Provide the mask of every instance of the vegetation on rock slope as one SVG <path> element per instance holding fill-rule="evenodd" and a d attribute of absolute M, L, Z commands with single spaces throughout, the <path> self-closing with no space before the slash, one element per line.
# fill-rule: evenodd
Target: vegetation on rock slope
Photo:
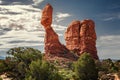
<path fill-rule="evenodd" d="M 31 48 L 17 47 L 19 48 L 14 48 L 10 49 L 7 53 L 11 55 L 11 56 L 5 58 L 7 59 L 3 60 L 0 60 L 0 74 L 2 74 L 6 73 L 8 77 L 10 77 L 14 80 L 97 80 L 101 79 L 104 80 L 109 80 L 109 78 L 114 78 L 114 77 L 110 75 L 109 76 L 106 74 L 112 74 L 116 73 L 119 74 L 120 72 L 120 62 L 119 60 L 114 62 L 110 59 L 107 59 L 100 62 L 101 61 L 97 61 L 92 58 L 89 53 L 85 53 L 81 55 L 79 59 L 75 62 L 71 62 L 67 63 L 63 62 L 64 63 L 58 63 L 60 62 L 56 60 L 53 62 L 52 63 L 47 61 L 43 59 L 43 54 L 38 50 Z M 63 64 L 63 66 L 61 65 L 58 64 Z"/>

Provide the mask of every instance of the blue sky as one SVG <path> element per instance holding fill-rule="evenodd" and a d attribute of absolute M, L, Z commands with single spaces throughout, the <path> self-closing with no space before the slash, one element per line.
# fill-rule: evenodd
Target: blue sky
<path fill-rule="evenodd" d="M 5 8 L 9 10 L 10 11 L 12 11 L 6 14 L 15 13 L 16 10 L 21 15 L 17 14 L 16 14 L 11 17 L 21 19 L 20 16 L 22 16 L 22 18 L 29 16 L 27 15 L 31 16 L 33 12 L 34 14 L 35 15 L 31 17 L 35 17 L 34 19 L 32 18 L 29 19 L 31 23 L 24 23 L 25 27 L 22 27 L 26 29 L 25 30 L 29 31 L 30 34 L 34 34 L 35 37 L 36 33 L 38 35 L 42 33 L 43 32 L 44 34 L 44 30 L 39 24 L 39 18 L 37 18 L 41 15 L 41 11 L 44 6 L 48 3 L 50 3 L 53 7 L 54 11 L 53 16 L 53 27 L 58 34 L 59 34 L 61 42 L 64 43 L 64 38 L 63 40 L 64 34 L 64 32 L 69 23 L 73 20 L 79 20 L 90 19 L 94 20 L 96 26 L 97 40 L 97 44 L 98 54 L 100 58 L 105 58 L 120 59 L 120 0 L 0 0 L 0 10 L 1 14 L 0 16 L 5 16 L 5 9 L 2 13 L 2 8 Z M 17 44 L 13 44 L 15 40 L 19 42 L 19 43 L 22 42 L 22 44 L 24 44 L 28 46 L 30 44 L 25 44 L 30 42 L 29 40 L 33 40 L 30 38 L 25 38 L 21 41 L 19 40 L 18 40 L 18 37 L 19 37 L 19 39 L 23 38 L 26 33 L 28 32 L 23 32 L 24 34 L 20 34 L 23 36 L 18 36 L 16 37 L 12 35 L 14 34 L 12 33 L 19 33 L 22 31 L 19 29 L 20 31 L 18 32 L 11 30 L 11 33 L 10 31 L 4 34 L 6 35 L 3 36 L 8 36 L 8 34 L 7 33 L 10 33 L 9 36 L 10 37 L 14 38 L 14 41 L 12 38 L 13 42 L 11 47 L 11 44 L 10 44 L 8 48 L 14 47 Z M 40 47 L 43 46 L 42 41 L 44 37 L 43 36 L 38 37 L 37 35 L 35 42 L 31 42 L 31 45 L 32 44 L 37 44 L 32 46 L 41 50 Z M 9 20 L 7 19 L 3 22 L 2 20 L 0 23 L 2 28 L 0 29 L 4 29 L 2 25 L 6 25 L 6 21 L 16 20 L 14 19 L 13 19 L 7 15 L 9 18 Z M 0 46 L 5 46 L 0 48 L 1 49 L 5 48 L 7 46 L 6 45 L 2 43 L 9 43 L 11 42 L 3 42 L 6 40 L 1 37 L 0 36 L 1 41 L 3 39 L 4 41 L 0 43 L 2 45 Z M 33 32 L 30 30 L 34 28 L 29 27 L 34 25 L 33 24 L 35 25 L 34 29 L 36 30 L 37 29 L 42 31 L 38 33 L 34 31 Z M 9 8 L 5 6 L 10 6 L 11 6 L 16 9 L 13 10 L 9 7 Z M 24 10 L 29 10 L 28 12 L 26 11 L 20 10 L 24 8 Z M 33 9 L 33 11 L 30 15 L 30 10 L 32 11 Z M 39 38 L 40 40 L 42 37 L 42 39 L 39 43 Z M 26 16 L 25 14 L 23 15 L 24 12 L 26 12 Z M 15 22 L 13 22 L 8 23 L 11 24 Z M 24 24 L 20 23 L 18 24 L 22 25 Z M 30 26 L 26 27 L 27 25 L 31 25 Z M 27 35 L 25 36 L 29 37 L 29 35 Z M 41 45 L 36 45 L 40 43 Z M 22 45 L 18 45 L 18 43 L 17 46 L 21 46 Z M 35 20 L 38 20 L 38 21 L 35 22 Z M 36 10 L 36 14 L 35 12 Z M 13 6 L 14 5 L 16 6 Z M 31 6 L 33 7 L 30 7 Z"/>

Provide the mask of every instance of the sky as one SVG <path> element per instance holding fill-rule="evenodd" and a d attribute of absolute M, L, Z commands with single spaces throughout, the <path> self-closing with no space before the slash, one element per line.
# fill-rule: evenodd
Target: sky
<path fill-rule="evenodd" d="M 96 44 L 98 52 L 98 56 L 102 59 L 108 58 L 115 59 L 120 59 L 120 0 L 0 0 L 0 56 L 6 56 L 5 52 L 9 49 L 13 47 L 17 47 L 22 46 L 32 47 L 40 50 L 44 52 L 44 48 L 43 50 L 44 44 L 44 30 L 41 24 L 40 23 L 41 16 L 41 12 L 44 6 L 48 3 L 50 3 L 53 7 L 54 10 L 53 15 L 53 22 L 52 26 L 53 28 L 59 35 L 61 43 L 64 43 L 65 45 L 64 37 L 64 33 L 66 29 L 72 20 L 79 20 L 81 21 L 85 19 L 91 19 L 95 22 L 95 26 L 97 37 L 97 44 Z"/>

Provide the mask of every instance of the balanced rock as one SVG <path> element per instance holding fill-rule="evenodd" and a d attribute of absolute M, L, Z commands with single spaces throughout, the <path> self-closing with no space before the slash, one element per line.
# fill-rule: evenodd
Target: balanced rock
<path fill-rule="evenodd" d="M 49 4 L 47 4 L 44 8 L 42 12 L 41 24 L 43 25 L 45 29 L 50 26 L 51 26 L 52 22 L 52 15 L 53 9 L 51 5 Z"/>
<path fill-rule="evenodd" d="M 70 58 L 68 59 L 75 60 L 77 59 L 72 55 L 74 54 L 71 54 L 67 48 L 63 45 L 61 44 L 58 38 L 58 36 L 51 26 L 52 22 L 52 13 L 53 9 L 51 5 L 49 4 L 47 4 L 43 10 L 42 15 L 41 23 L 44 27 L 45 31 L 45 42 L 44 40 L 45 44 L 45 55 L 46 59 L 51 60 L 49 59 L 54 59 L 56 56 Z"/>

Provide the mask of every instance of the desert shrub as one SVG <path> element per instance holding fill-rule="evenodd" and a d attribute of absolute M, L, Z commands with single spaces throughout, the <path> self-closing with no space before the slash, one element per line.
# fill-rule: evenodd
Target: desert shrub
<path fill-rule="evenodd" d="M 64 68 L 60 69 L 59 70 L 60 75 L 63 77 L 63 80 L 76 80 L 76 76 L 75 72 L 71 71 L 73 70 L 67 69 L 62 69 Z"/>
<path fill-rule="evenodd" d="M 96 68 L 96 66 L 94 60 L 89 53 L 83 53 L 75 64 L 75 70 L 77 77 L 78 75 L 79 80 L 97 80 L 98 76 L 98 72 Z"/>
<path fill-rule="evenodd" d="M 27 70 L 29 70 L 29 66 L 33 60 L 34 61 L 35 61 L 39 59 L 42 60 L 42 55 L 40 51 L 32 48 L 19 47 L 17 48 L 13 48 L 11 49 L 6 53 L 10 54 L 10 57 L 7 57 L 5 61 L 7 65 L 8 69 L 9 73 L 8 71 L 8 76 L 12 77 L 14 80 L 23 80 L 25 78 Z"/>
<path fill-rule="evenodd" d="M 64 80 L 62 78 L 58 73 L 57 69 L 51 64 L 43 60 L 39 60 L 35 61 L 31 61 L 33 62 L 29 65 L 29 67 L 30 68 L 27 73 L 26 80 L 28 79 L 35 80 Z"/>
<path fill-rule="evenodd" d="M 110 73 L 117 72 L 118 71 L 118 67 L 114 65 L 114 64 L 111 59 L 106 59 L 102 61 L 101 64 L 102 71 L 107 72 L 105 73 Z"/>
<path fill-rule="evenodd" d="M 6 58 L 5 62 L 7 65 L 8 71 L 7 69 L 7 74 L 10 78 L 11 76 L 13 80 L 63 80 L 61 76 L 58 74 L 58 70 L 50 63 L 42 59 L 43 56 L 41 52 L 38 50 L 31 48 L 17 47 L 19 48 L 13 48 L 11 49 L 7 52 L 10 56 Z"/>
<path fill-rule="evenodd" d="M 4 80 L 1 78 L 0 76 L 0 80 Z"/>
<path fill-rule="evenodd" d="M 1 60 L 0 63 L 0 74 L 5 73 L 3 72 L 7 71 L 7 67 L 4 60 Z"/>
<path fill-rule="evenodd" d="M 119 73 L 120 71 L 120 60 L 118 60 L 114 62 L 114 64 L 118 69 Z"/>

